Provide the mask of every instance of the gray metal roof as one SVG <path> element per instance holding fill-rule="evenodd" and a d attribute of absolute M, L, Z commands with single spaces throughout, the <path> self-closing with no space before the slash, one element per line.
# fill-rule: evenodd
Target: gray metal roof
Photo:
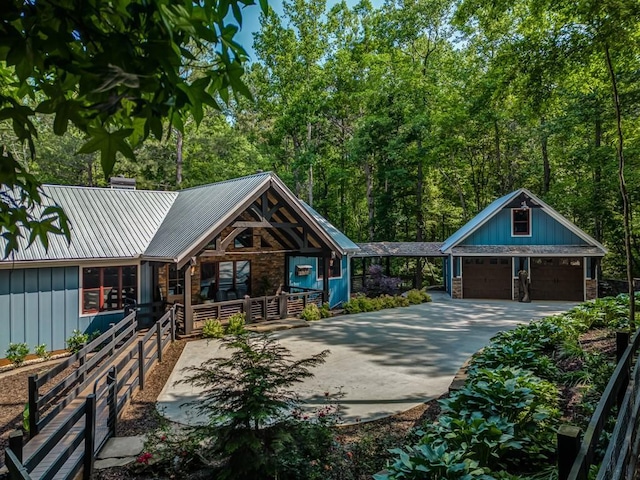
<path fill-rule="evenodd" d="M 463 255 L 486 256 L 577 256 L 602 257 L 605 253 L 598 246 L 572 245 L 463 245 L 452 247 L 452 255 L 465 256 Z"/>
<path fill-rule="evenodd" d="M 442 242 L 372 242 L 370 243 L 359 243 L 360 251 L 354 254 L 354 257 L 446 257 L 441 251 Z"/>
<path fill-rule="evenodd" d="M 300 200 L 300 201 L 306 209 L 327 233 L 341 248 L 343 252 L 356 252 L 360 250 L 359 246 L 352 241 L 343 233 L 334 226 L 326 219 L 304 201 Z"/>
<path fill-rule="evenodd" d="M 144 252 L 144 257 L 170 258 L 177 259 L 195 243 L 205 237 L 207 233 L 219 226 L 248 197 L 270 181 L 271 173 L 268 172 L 183 190 L 179 192 L 176 199 L 155 236 Z"/>
<path fill-rule="evenodd" d="M 43 206 L 57 204 L 62 207 L 68 217 L 71 231 L 71 242 L 67 243 L 63 236 L 49 234 L 49 247 L 47 252 L 38 240 L 28 247 L 27 235 L 19 241 L 19 249 L 3 262 L 26 261 L 120 258 L 136 257 L 147 248 L 178 194 L 177 192 L 170 192 L 65 186 L 43 185 Z"/>

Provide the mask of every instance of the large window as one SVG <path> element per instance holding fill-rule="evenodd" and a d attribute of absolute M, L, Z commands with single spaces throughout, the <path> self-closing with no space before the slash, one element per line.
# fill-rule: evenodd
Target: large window
<path fill-rule="evenodd" d="M 200 295 L 203 300 L 210 300 L 221 301 L 239 299 L 251 294 L 251 268 L 250 261 L 241 260 L 239 261 L 217 262 L 203 262 L 201 265 L 201 274 Z"/>
<path fill-rule="evenodd" d="M 330 262 L 330 273 L 329 278 L 340 278 L 342 275 L 341 260 L 336 258 Z M 324 257 L 318 257 L 317 262 L 317 278 L 321 280 L 324 276 Z"/>
<path fill-rule="evenodd" d="M 531 236 L 530 209 L 512 209 L 512 236 Z"/>
<path fill-rule="evenodd" d="M 168 267 L 168 296 L 180 295 L 184 294 L 183 289 L 184 276 L 181 271 L 177 268 L 176 264 L 171 263 Z"/>
<path fill-rule="evenodd" d="M 106 311 L 122 310 L 127 301 L 137 301 L 137 266 L 98 267 L 82 268 L 82 314 Z"/>

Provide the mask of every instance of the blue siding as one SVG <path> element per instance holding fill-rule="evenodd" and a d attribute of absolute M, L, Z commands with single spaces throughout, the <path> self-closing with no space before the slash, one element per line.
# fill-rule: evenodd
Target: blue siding
<path fill-rule="evenodd" d="M 564 226 L 551 217 L 540 208 L 531 208 L 531 237 L 511 237 L 511 209 L 505 208 L 499 212 L 478 230 L 463 241 L 460 245 L 586 245 L 587 243 Z"/>
<path fill-rule="evenodd" d="M 0 358 L 4 356 L 9 343 L 27 343 L 32 352 L 38 344 L 46 344 L 48 350 L 58 350 L 66 347 L 65 342 L 71 335 L 74 329 L 89 331 L 105 329 L 109 323 L 121 320 L 122 314 L 87 316 L 79 316 L 79 267 L 56 267 L 53 268 L 0 270 Z"/>
<path fill-rule="evenodd" d="M 323 286 L 323 279 L 318 279 L 317 268 L 317 258 L 313 257 L 289 257 L 288 275 L 289 285 L 306 288 L 322 290 Z M 349 271 L 348 267 L 349 263 L 348 257 L 344 256 L 341 261 L 342 273 L 342 278 L 330 278 L 329 283 L 329 303 L 332 308 L 344 302 L 348 301 L 349 297 Z M 295 265 L 311 265 L 312 269 L 310 274 L 305 276 L 295 276 Z"/>

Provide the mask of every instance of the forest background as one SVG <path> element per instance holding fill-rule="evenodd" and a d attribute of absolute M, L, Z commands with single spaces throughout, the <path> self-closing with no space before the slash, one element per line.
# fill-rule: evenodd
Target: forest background
<path fill-rule="evenodd" d="M 282 13 L 261 14 L 261 27 L 254 37 L 255 61 L 248 66 L 244 79 L 254 98 L 223 98 L 221 110 L 206 106 L 201 124 L 185 122 L 183 134 L 176 130 L 161 140 L 150 139 L 135 150 L 136 161 L 120 157 L 113 173 L 137 178 L 138 188 L 179 189 L 272 169 L 299 195 L 355 241 L 442 241 L 496 197 L 526 186 L 611 250 L 603 263 L 605 277 L 626 277 L 623 208 L 618 172 L 622 144 L 624 151 L 634 277 L 640 275 L 640 225 L 636 220 L 640 201 L 640 14 L 636 0 L 460 0 L 388 0 L 377 9 L 367 0 L 350 7 L 344 1 L 329 8 L 324 0 L 284 0 Z M 38 115 L 40 129 L 33 158 L 22 143 L 13 140 L 9 126 L 0 124 L 1 141 L 43 183 L 107 186 L 97 154 L 77 154 L 86 138 L 71 127 L 62 137 L 54 134 L 53 117 Z M 197 62 L 206 66 L 209 57 L 200 51 Z M 198 77 L 198 65 L 183 74 Z M 614 102 L 613 86 L 617 87 L 619 103 Z"/>

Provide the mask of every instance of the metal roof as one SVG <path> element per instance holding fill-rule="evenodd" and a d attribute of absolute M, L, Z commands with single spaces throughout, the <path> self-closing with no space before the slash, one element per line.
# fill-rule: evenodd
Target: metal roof
<path fill-rule="evenodd" d="M 448 238 L 447 238 L 440 249 L 445 252 L 461 240 L 465 238 L 499 211 L 505 205 L 518 196 L 523 191 L 521 189 L 503 196 L 495 200 L 486 207 L 468 222 L 464 225 Z"/>
<path fill-rule="evenodd" d="M 371 243 L 359 243 L 360 250 L 354 254 L 354 257 L 364 258 L 365 257 L 446 257 L 441 251 L 442 242 L 373 242 Z"/>
<path fill-rule="evenodd" d="M 148 246 L 178 194 L 177 192 L 170 192 L 48 185 L 44 185 L 42 189 L 43 193 L 43 207 L 56 204 L 62 207 L 68 217 L 71 231 L 71 242 L 67 243 L 66 239 L 59 235 L 49 235 L 49 247 L 47 252 L 38 240 L 28 247 L 28 235 L 19 240 L 19 249 L 3 262 L 117 258 L 129 258 L 139 256 Z M 36 215 L 42 210 L 37 208 Z"/>
<path fill-rule="evenodd" d="M 356 252 L 359 250 L 359 246 L 352 241 L 343 233 L 334 226 L 314 209 L 305 202 L 301 200 L 300 201 L 306 209 L 311 215 L 327 233 L 341 248 L 343 252 Z"/>
<path fill-rule="evenodd" d="M 575 256 L 601 257 L 605 254 L 601 249 L 596 246 L 574 245 L 463 245 L 452 247 L 452 255 L 463 256 L 533 256 Z"/>
<path fill-rule="evenodd" d="M 178 195 L 152 241 L 144 251 L 144 257 L 154 257 L 166 259 L 177 259 L 194 244 L 207 236 L 209 232 L 219 226 L 252 194 L 269 182 L 271 178 L 271 173 L 267 172 L 179 191 Z"/>
<path fill-rule="evenodd" d="M 521 188 L 495 200 L 446 240 L 441 248 L 442 252 L 451 253 L 451 249 L 478 229 L 507 205 L 521 194 L 523 194 L 530 198 L 542 207 L 543 211 L 547 214 L 587 243 L 599 250 L 598 255 L 602 256 L 607 253 L 607 249 L 600 243 L 567 219 L 562 215 L 528 190 L 524 188 Z"/>

